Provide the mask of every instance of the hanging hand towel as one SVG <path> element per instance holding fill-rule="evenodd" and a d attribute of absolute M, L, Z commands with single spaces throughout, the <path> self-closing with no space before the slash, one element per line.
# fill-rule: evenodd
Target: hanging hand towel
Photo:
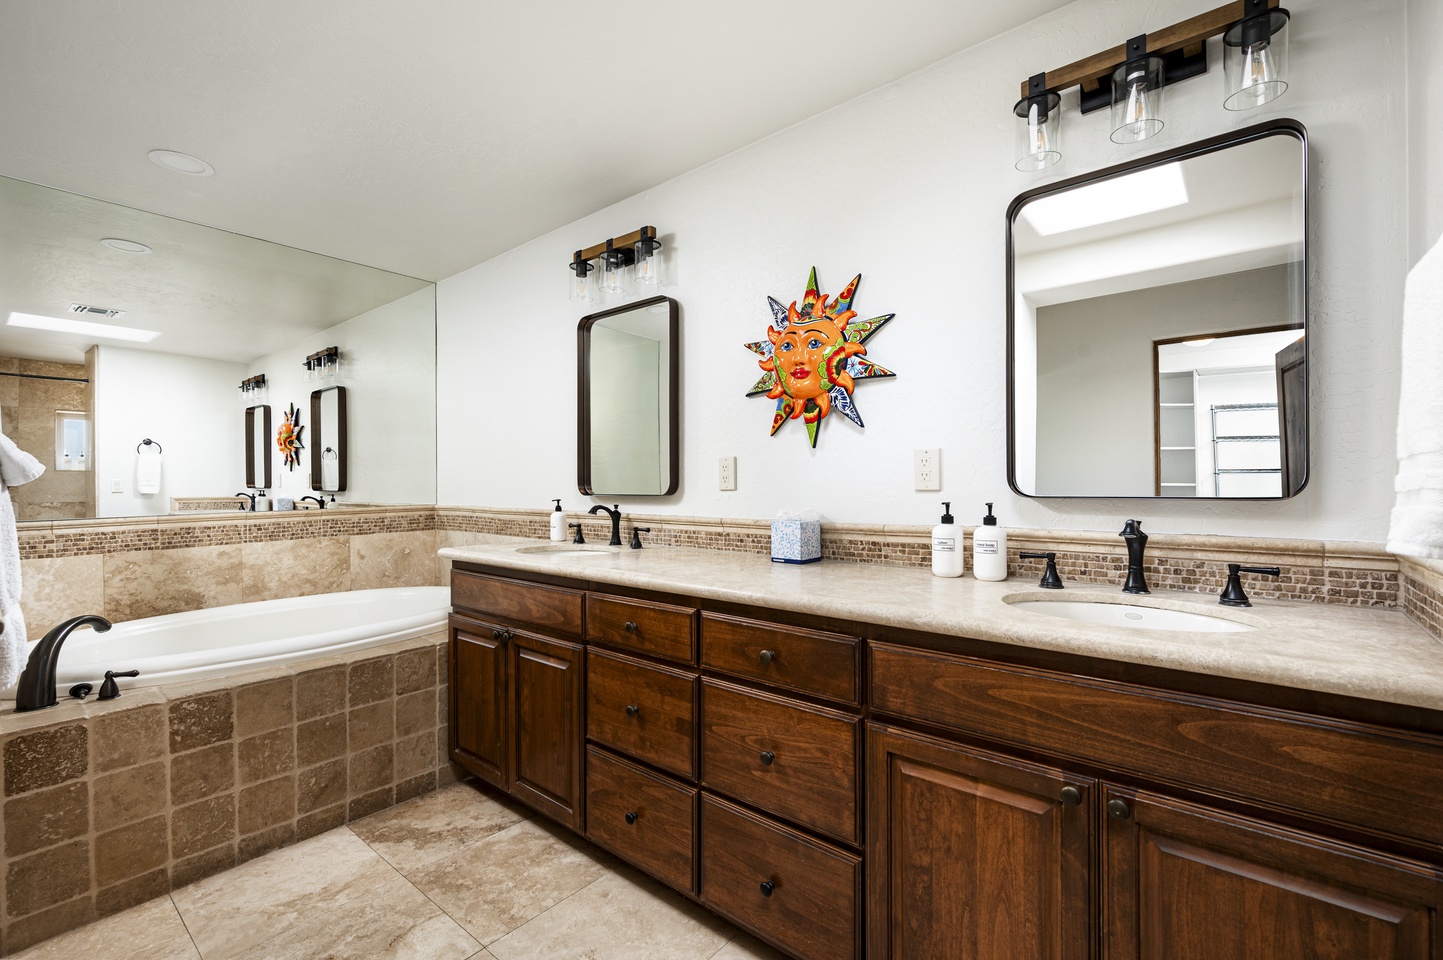
<path fill-rule="evenodd" d="M 149 444 L 141 449 L 137 454 L 136 477 L 136 494 L 157 494 L 160 490 L 162 471 L 162 455 L 156 444 Z M 153 451 L 151 447 L 157 447 Z"/>
<path fill-rule="evenodd" d="M 1395 554 L 1443 559 L 1443 380 L 1437 373 L 1438 358 L 1443 357 L 1443 240 L 1422 256 L 1406 280 L 1402 338 L 1402 364 L 1397 442 L 1399 466 L 1395 484 L 1396 497 L 1386 549 Z"/>
<path fill-rule="evenodd" d="M 6 488 L 30 482 L 43 474 L 45 468 L 36 458 L 21 450 L 7 437 L 0 433 L 0 618 L 4 619 L 0 632 L 0 688 L 12 686 L 18 679 L 25 665 L 27 636 L 21 605 L 22 589 L 18 536 L 11 500 Z"/>

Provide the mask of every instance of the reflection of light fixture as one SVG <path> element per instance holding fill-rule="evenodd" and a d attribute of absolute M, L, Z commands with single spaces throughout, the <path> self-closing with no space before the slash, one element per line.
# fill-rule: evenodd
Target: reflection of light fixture
<path fill-rule="evenodd" d="M 1164 66 L 1161 57 L 1147 56 L 1146 35 L 1130 40 L 1127 45 L 1128 56 L 1134 57 L 1116 69 L 1112 76 L 1112 140 L 1120 144 L 1144 140 L 1160 132 L 1164 126 L 1161 116 L 1163 90 L 1165 81 Z"/>
<path fill-rule="evenodd" d="M 213 175 L 215 171 L 211 165 L 202 159 L 181 152 L 162 149 L 148 151 L 147 156 L 151 161 L 168 170 L 190 176 L 205 177 Z"/>
<path fill-rule="evenodd" d="M 1027 171 L 1040 170 L 1061 160 L 1061 124 L 1060 95 L 1045 90 L 1045 74 L 1038 74 L 1029 79 L 1029 94 L 1018 101 L 1014 107 L 1015 115 L 1026 120 L 1026 125 L 1020 128 L 1021 145 L 1015 166 L 1018 170 Z"/>
<path fill-rule="evenodd" d="M 28 328 L 107 339 L 135 342 L 150 342 L 159 336 L 160 332 L 122 326 L 12 312 L 6 321 L 9 326 Z"/>
<path fill-rule="evenodd" d="M 1104 179 L 1075 188 L 1046 195 L 1024 205 L 1020 214 L 1040 236 L 1048 236 L 1127 219 L 1188 204 L 1189 196 L 1181 162 L 1174 162 L 1135 171 L 1126 176 Z"/>
<path fill-rule="evenodd" d="M 1217 337 L 1202 337 L 1183 341 L 1184 345 L 1191 347 L 1201 347 L 1212 343 L 1216 341 Z"/>
<path fill-rule="evenodd" d="M 242 381 L 240 385 L 242 406 L 248 408 L 252 406 L 264 403 L 267 390 L 267 381 L 264 374 L 257 374 Z"/>
<path fill-rule="evenodd" d="M 102 238 L 99 243 L 109 248 L 117 251 L 141 255 L 152 253 L 152 248 L 140 242 L 117 238 Z"/>
<path fill-rule="evenodd" d="M 1236 111 L 1267 102 L 1285 91 L 1287 11 L 1278 6 L 1280 0 L 1234 0 L 1203 14 L 1135 38 L 1122 45 L 1083 58 L 1065 66 L 1036 75 L 1023 82 L 1013 113 L 1024 122 L 1016 167 L 1023 171 L 1041 170 L 1060 159 L 1060 92 L 1079 86 L 1078 106 L 1083 114 L 1107 107 L 1112 107 L 1111 140 L 1120 143 L 1140 142 L 1163 129 L 1162 104 L 1163 88 L 1207 71 L 1206 42 L 1223 34 L 1229 95 L 1226 106 Z"/>
<path fill-rule="evenodd" d="M 629 269 L 638 284 L 653 285 L 661 283 L 661 259 L 658 255 L 661 245 L 654 226 L 645 226 L 619 237 L 614 237 L 592 246 L 575 252 L 568 266 L 571 276 L 569 283 L 569 298 L 575 302 L 590 303 L 597 299 L 597 288 L 603 294 L 612 296 L 621 294 L 625 288 L 625 282 Z M 600 270 L 597 278 L 589 277 L 592 270 Z"/>
<path fill-rule="evenodd" d="M 311 381 L 335 378 L 339 376 L 340 364 L 339 350 L 335 345 L 309 355 L 306 359 L 304 365 L 307 370 L 307 380 Z"/>
<path fill-rule="evenodd" d="M 1223 35 L 1226 91 L 1225 108 L 1236 111 L 1250 109 L 1275 99 L 1287 90 L 1287 28 L 1290 18 L 1289 11 L 1280 7 L 1269 10 L 1268 0 L 1244 0 L 1245 18 L 1231 25 Z"/>

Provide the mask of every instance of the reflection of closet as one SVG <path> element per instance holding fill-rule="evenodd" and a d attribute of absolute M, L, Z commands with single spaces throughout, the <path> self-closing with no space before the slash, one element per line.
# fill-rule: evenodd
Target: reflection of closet
<path fill-rule="evenodd" d="M 1156 418 L 1156 495 L 1175 497 L 1197 497 L 1196 429 L 1195 424 L 1195 373 L 1191 371 L 1160 374 L 1158 378 L 1158 408 Z"/>
<path fill-rule="evenodd" d="M 1210 404 L 1214 495 L 1220 497 L 1276 497 L 1281 495 L 1281 455 L 1277 403 Z"/>

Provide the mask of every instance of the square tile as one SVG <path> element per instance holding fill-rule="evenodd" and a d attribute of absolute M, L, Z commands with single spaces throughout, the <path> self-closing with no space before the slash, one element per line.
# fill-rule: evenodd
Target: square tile
<path fill-rule="evenodd" d="M 520 806 L 510 802 L 503 804 L 471 784 L 457 784 L 352 823 L 350 829 L 403 874 L 408 876 L 438 860 L 459 855 L 472 845 L 527 819 L 529 815 Z"/>
<path fill-rule="evenodd" d="M 169 897 L 160 897 L 141 905 L 80 928 L 62 934 L 16 956 L 25 960 L 71 960 L 75 957 L 104 957 L 108 960 L 200 960 L 200 955 Z"/>

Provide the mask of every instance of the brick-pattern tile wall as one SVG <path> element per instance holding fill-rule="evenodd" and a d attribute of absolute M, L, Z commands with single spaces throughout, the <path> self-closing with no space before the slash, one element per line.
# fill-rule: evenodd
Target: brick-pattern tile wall
<path fill-rule="evenodd" d="M 1437 573 L 1427 567 L 1411 562 L 1405 562 L 1402 578 L 1402 604 L 1407 615 L 1435 636 L 1443 640 L 1443 573 Z"/>
<path fill-rule="evenodd" d="M 9 955 L 48 937 L 132 906 L 211 874 L 436 788 L 459 774 L 447 761 L 446 636 L 439 634 L 386 648 L 389 652 L 360 651 L 352 658 L 216 681 L 217 689 L 133 694 L 153 702 L 112 706 L 46 726 L 26 727 L 26 714 L 7 718 L 0 754 L 3 785 L 3 900 L 0 904 L 0 952 Z"/>

